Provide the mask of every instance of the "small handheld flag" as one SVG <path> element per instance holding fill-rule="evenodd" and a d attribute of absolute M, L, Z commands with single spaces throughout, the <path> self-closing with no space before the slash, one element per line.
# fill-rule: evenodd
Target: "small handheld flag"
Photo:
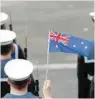
<path fill-rule="evenodd" d="M 69 36 L 66 34 L 62 34 L 57 32 L 51 31 L 49 33 L 49 40 L 50 38 L 49 47 L 49 52 L 57 52 L 72 53 L 77 54 L 88 57 L 90 56 L 92 49 L 94 49 L 94 42 L 90 41 L 77 37 L 73 36 Z"/>

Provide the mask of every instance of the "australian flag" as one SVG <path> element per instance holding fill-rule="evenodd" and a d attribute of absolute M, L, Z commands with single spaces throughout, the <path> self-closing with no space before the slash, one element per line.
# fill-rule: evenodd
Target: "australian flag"
<path fill-rule="evenodd" d="M 94 52 L 91 51 L 94 51 L 94 42 L 93 41 L 89 41 L 78 37 L 72 36 L 70 36 L 66 34 L 62 34 L 57 32 L 51 31 L 49 31 L 49 52 L 58 52 L 71 53 L 78 54 L 83 56 L 90 57 L 88 56 L 93 57 L 94 56 Z"/>

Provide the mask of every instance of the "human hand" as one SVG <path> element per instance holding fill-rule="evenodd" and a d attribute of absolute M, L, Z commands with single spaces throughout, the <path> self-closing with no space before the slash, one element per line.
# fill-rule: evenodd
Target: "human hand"
<path fill-rule="evenodd" d="M 43 88 L 43 94 L 45 99 L 52 99 L 51 86 L 51 81 L 50 80 L 46 80 L 44 83 Z"/>

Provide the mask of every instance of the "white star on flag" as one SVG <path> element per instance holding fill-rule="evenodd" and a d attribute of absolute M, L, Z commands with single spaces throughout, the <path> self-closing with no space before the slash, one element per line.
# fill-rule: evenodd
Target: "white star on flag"
<path fill-rule="evenodd" d="M 58 48 L 58 45 L 56 45 L 56 48 Z"/>
<path fill-rule="evenodd" d="M 73 47 L 76 47 L 76 45 L 73 45 Z"/>
<path fill-rule="evenodd" d="M 84 44 L 84 42 L 81 42 L 81 44 Z"/>
<path fill-rule="evenodd" d="M 85 50 L 86 49 L 89 47 L 85 46 Z"/>

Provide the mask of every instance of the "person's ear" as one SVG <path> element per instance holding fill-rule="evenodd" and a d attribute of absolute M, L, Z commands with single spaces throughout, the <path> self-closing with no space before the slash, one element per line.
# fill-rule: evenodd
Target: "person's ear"
<path fill-rule="evenodd" d="M 15 49 L 13 44 L 11 44 L 11 51 L 12 53 Z"/>
<path fill-rule="evenodd" d="M 31 83 L 31 79 L 29 79 L 27 83 L 30 84 Z"/>
<path fill-rule="evenodd" d="M 9 85 L 10 85 L 10 81 L 9 78 L 7 82 L 8 84 Z"/>

